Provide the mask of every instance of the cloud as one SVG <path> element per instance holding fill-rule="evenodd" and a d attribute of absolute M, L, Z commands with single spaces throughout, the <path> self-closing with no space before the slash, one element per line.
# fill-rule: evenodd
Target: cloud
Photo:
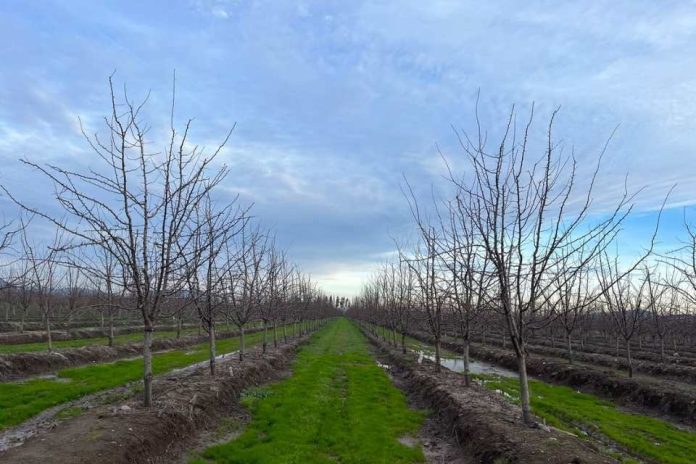
<path fill-rule="evenodd" d="M 78 114 L 93 129 L 110 107 L 105 78 L 116 69 L 119 86 L 125 81 L 134 98 L 153 90 L 145 118 L 153 124 L 153 141 L 159 126 L 168 122 L 172 69 L 177 71 L 178 120 L 195 117 L 192 142 L 211 147 L 236 121 L 238 125 L 223 156 L 232 168 L 224 193 L 256 202 L 258 215 L 271 225 L 309 271 L 354 291 L 360 276 L 374 268 L 391 246 L 391 236 L 408 230 L 408 212 L 399 189 L 404 172 L 424 197 L 444 188 L 437 144 L 456 165 L 460 151 L 450 126 L 475 131 L 474 102 L 480 89 L 479 116 L 493 141 L 514 102 L 523 110 L 535 101 L 541 137 L 545 119 L 556 106 L 563 106 L 556 131 L 567 150 L 575 149 L 582 168 L 587 170 L 616 124 L 621 124 L 605 158 L 602 178 L 597 187 L 596 207 L 607 206 L 622 188 L 627 170 L 631 188 L 648 187 L 639 198 L 638 210 L 652 211 L 672 184 L 679 183 L 669 203 L 675 207 L 695 203 L 690 190 L 695 175 L 683 167 L 696 150 L 696 56 L 687 52 L 696 48 L 696 10 L 692 2 L 607 1 L 558 4 L 545 1 L 485 3 L 453 0 L 368 2 L 304 1 L 299 2 L 198 0 L 187 2 L 128 2 L 109 5 L 85 1 L 43 3 L 41 10 L 19 3 L 1 5 L 3 49 L 0 56 L 9 72 L 0 74 L 0 157 L 4 166 L 0 177 L 12 188 L 22 189 L 28 176 L 13 162 L 22 155 L 84 166 L 94 162 L 75 128 Z M 38 186 L 29 194 L 50 203 L 49 186 Z"/>

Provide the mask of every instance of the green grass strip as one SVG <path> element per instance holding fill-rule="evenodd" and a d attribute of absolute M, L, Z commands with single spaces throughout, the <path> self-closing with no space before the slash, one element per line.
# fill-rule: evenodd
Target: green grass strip
<path fill-rule="evenodd" d="M 545 419 L 551 425 L 574 433 L 582 437 L 587 433 L 592 434 L 597 432 L 626 449 L 630 453 L 655 462 L 674 464 L 693 464 L 696 457 L 696 434 L 678 428 L 665 421 L 647 416 L 621 411 L 612 402 L 599 399 L 593 395 L 580 393 L 568 387 L 552 385 L 539 381 L 530 380 L 532 410 L 535 414 Z M 517 401 L 519 397 L 519 388 L 518 379 L 487 376 L 476 376 L 484 381 L 485 386 L 490 389 L 505 392 L 510 400 Z"/>
<path fill-rule="evenodd" d="M 239 438 L 228 443 L 207 449 L 191 463 L 271 463 L 275 464 L 354 463 L 405 463 L 422 462 L 424 458 L 420 446 L 409 447 L 397 441 L 401 437 L 416 434 L 422 423 L 424 414 L 408 408 L 404 395 L 393 386 L 389 378 L 371 357 L 366 340 L 356 327 L 347 320 L 342 318 L 333 322 L 315 335 L 311 343 L 301 349 L 293 366 L 294 375 L 289 379 L 265 388 L 248 390 L 244 402 L 252 411 L 253 419 Z"/>
<path fill-rule="evenodd" d="M 0 383 L 0 430 L 20 423 L 47 409 L 79 398 L 86 395 L 121 386 L 141 379 L 143 374 L 143 362 L 140 358 L 64 369 L 57 372 L 57 379 L 34 379 L 23 381 Z M 209 356 L 207 342 L 178 350 L 153 354 L 153 374 L 160 374 L 206 360 Z M 217 354 L 229 353 L 239 349 L 239 337 L 217 340 Z M 263 332 L 256 332 L 245 336 L 246 347 L 262 342 Z"/>

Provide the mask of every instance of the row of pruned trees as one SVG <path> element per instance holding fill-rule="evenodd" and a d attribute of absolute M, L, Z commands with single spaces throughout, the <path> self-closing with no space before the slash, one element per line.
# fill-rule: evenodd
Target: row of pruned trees
<path fill-rule="evenodd" d="M 625 346 L 631 376 L 631 340 L 649 326 L 664 341 L 674 314 L 689 311 L 696 296 L 696 236 L 687 228 L 691 240 L 681 249 L 659 255 L 654 251 L 660 215 L 644 247 L 628 255 L 619 253 L 617 236 L 633 207 L 634 195 L 623 188 L 613 203 L 596 204 L 593 196 L 606 146 L 591 169 L 579 165 L 573 153 L 565 154 L 553 135 L 555 111 L 545 127 L 543 140 L 534 129 L 533 107 L 523 125 L 517 124 L 517 113 L 513 108 L 497 142 L 478 125 L 474 135 L 456 131 L 464 157 L 454 165 L 446 161 L 450 194 L 425 209 L 407 180 L 405 190 L 417 236 L 409 243 L 398 243 L 399 259 L 383 267 L 366 286 L 351 311 L 353 315 L 404 333 L 416 327 L 425 328 L 434 342 L 436 362 L 439 368 L 441 340 L 447 335 L 455 335 L 461 342 L 468 384 L 469 346 L 473 338 L 485 341 L 487 335 L 499 334 L 517 356 L 523 420 L 532 424 L 526 363 L 529 344 L 551 327 L 562 327 L 566 335 L 569 356 L 572 360 L 572 335 L 591 320 L 604 324 Z"/>
<path fill-rule="evenodd" d="M 223 320 L 232 322 L 240 329 L 240 360 L 244 357 L 244 330 L 251 321 L 261 321 L 264 327 L 264 352 L 267 346 L 267 330 L 271 327 L 277 344 L 277 326 L 299 321 L 307 331 L 306 321 L 326 317 L 334 310 L 312 281 L 287 259 L 285 252 L 278 247 L 272 233 L 262 229 L 238 198 L 223 200 L 222 183 L 229 175 L 229 168 L 220 157 L 232 131 L 228 132 L 219 146 L 210 152 L 189 142 L 192 120 L 185 121 L 179 130 L 176 126 L 173 97 L 165 140 L 157 142 L 150 136 L 151 128 L 144 120 L 147 98 L 137 104 L 124 92 L 118 95 L 110 78 L 111 111 L 103 120 L 103 131 L 92 134 L 82 129 L 94 157 L 80 167 L 37 163 L 26 159 L 20 160 L 38 175 L 39 180 L 54 185 L 56 206 L 38 208 L 16 193 L 3 188 L 5 195 L 21 208 L 23 220 L 19 220 L 22 238 L 15 257 L 8 266 L 17 274 L 5 284 L 18 295 L 24 292 L 40 307 L 50 334 L 50 320 L 60 296 L 73 287 L 81 293 L 72 304 L 95 304 L 112 316 L 116 310 L 139 313 L 144 334 L 143 357 L 144 404 L 152 404 L 152 343 L 155 326 L 171 314 L 195 313 L 209 336 L 211 374 L 215 373 L 216 345 L 216 324 Z M 51 226 L 55 238 L 40 245 L 32 244 L 27 233 L 32 223 Z"/>

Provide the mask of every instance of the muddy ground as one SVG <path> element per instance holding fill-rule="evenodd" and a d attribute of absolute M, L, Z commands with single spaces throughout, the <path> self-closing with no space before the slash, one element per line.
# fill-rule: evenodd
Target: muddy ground
<path fill-rule="evenodd" d="M 374 338 L 370 337 L 372 342 L 381 349 L 391 368 L 392 375 L 399 380 L 397 384 L 404 386 L 409 393 L 415 395 L 437 414 L 438 421 L 453 433 L 465 454 L 472 462 L 489 463 L 556 463 L 611 463 L 615 462 L 587 443 L 570 434 L 544 426 L 532 428 L 521 422 L 519 408 L 498 395 L 478 385 L 466 387 L 462 376 L 445 369 L 436 373 L 435 365 L 429 361 L 417 362 L 417 357 L 410 353 L 405 355 Z"/>
<path fill-rule="evenodd" d="M 455 435 L 451 434 L 447 424 L 441 421 L 437 415 L 431 412 L 426 417 L 423 426 L 416 437 L 404 437 L 402 443 L 415 446 L 420 442 L 426 459 L 427 464 L 472 464 L 476 462 L 473 457 L 464 454 L 463 450 Z M 423 398 L 411 390 L 402 370 L 393 368 L 389 363 L 388 356 L 385 356 L 384 352 L 373 344 L 373 355 L 381 367 L 385 369 L 395 386 L 405 393 L 410 407 L 419 410 L 429 410 L 430 406 Z"/>
<path fill-rule="evenodd" d="M 89 463 L 175 463 L 187 449 L 196 445 L 196 439 L 203 431 L 216 429 L 223 418 L 238 411 L 238 401 L 244 389 L 280 378 L 293 357 L 298 346 L 305 338 L 270 350 L 264 358 L 259 348 L 250 349 L 245 361 L 241 362 L 234 356 L 221 360 L 218 366 L 219 374 L 213 379 L 204 368 L 159 377 L 154 384 L 155 403 L 152 408 L 142 408 L 138 397 L 131 397 L 109 405 L 99 405 L 77 416 L 60 423 L 57 427 L 39 432 L 21 445 L 0 453 L 0 462 L 29 464 L 34 463 L 48 464 Z"/>

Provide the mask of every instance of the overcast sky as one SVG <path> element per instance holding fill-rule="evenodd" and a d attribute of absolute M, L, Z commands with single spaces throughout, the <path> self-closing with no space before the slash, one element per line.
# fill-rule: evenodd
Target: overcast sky
<path fill-rule="evenodd" d="M 452 160 L 459 155 L 451 125 L 470 131 L 474 123 L 474 102 L 479 89 L 481 122 L 495 134 L 514 102 L 523 110 L 535 101 L 541 131 L 552 109 L 561 104 L 556 136 L 582 160 L 593 160 L 616 125 L 621 125 L 609 148 L 597 194 L 599 208 L 622 188 L 626 173 L 632 188 L 647 187 L 638 200 L 637 214 L 627 225 L 626 243 L 640 236 L 654 220 L 655 211 L 671 184 L 676 184 L 662 235 L 663 243 L 675 242 L 684 207 L 696 201 L 696 3 L 688 1 L 623 0 L 572 2 L 534 1 L 284 1 L 48 1 L 4 0 L 0 6 L 0 182 L 36 202 L 49 204 L 52 190 L 16 162 L 20 157 L 85 166 L 96 162 L 82 140 L 76 118 L 81 117 L 90 132 L 100 130 L 99 117 L 109 110 L 107 77 L 116 69 L 115 81 L 127 84 L 130 96 L 141 97 L 153 90 L 147 117 L 153 125 L 166 124 L 173 69 L 177 73 L 178 116 L 195 118 L 192 142 L 213 147 L 236 121 L 237 127 L 223 157 L 232 168 L 224 190 L 254 204 L 255 214 L 275 230 L 290 254 L 329 291 L 352 295 L 366 276 L 394 250 L 392 239 L 408 233 L 408 210 L 401 191 L 404 175 L 423 192 L 441 189 L 443 168 L 436 145 Z M 15 214 L 6 200 L 0 206 L 6 215 Z"/>

